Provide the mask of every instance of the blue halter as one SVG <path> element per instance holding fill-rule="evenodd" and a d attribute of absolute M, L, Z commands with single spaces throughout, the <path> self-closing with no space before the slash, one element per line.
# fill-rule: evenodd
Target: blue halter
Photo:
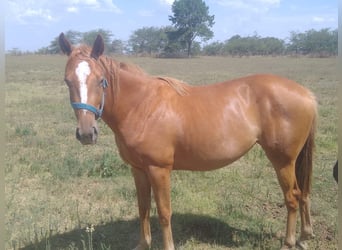
<path fill-rule="evenodd" d="M 99 110 L 95 107 L 91 105 L 85 103 L 75 102 L 71 102 L 71 107 L 72 105 L 73 109 L 81 109 L 89 111 L 95 114 L 95 119 L 98 120 L 101 116 L 103 112 L 105 99 L 105 91 L 103 91 L 102 98 Z M 103 88 L 104 89 L 108 87 L 108 83 L 106 79 L 103 79 L 102 83 L 101 81 L 101 84 Z"/>

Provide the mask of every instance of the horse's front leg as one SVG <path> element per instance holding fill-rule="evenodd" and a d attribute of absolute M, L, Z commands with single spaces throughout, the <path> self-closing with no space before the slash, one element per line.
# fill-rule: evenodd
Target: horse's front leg
<path fill-rule="evenodd" d="M 151 198 L 151 185 L 148 177 L 145 171 L 141 170 L 142 169 L 132 167 L 132 172 L 134 177 L 137 194 L 138 205 L 139 209 L 140 223 L 140 238 L 138 246 L 133 250 L 144 250 L 150 248 L 151 244 L 150 216 Z"/>
<path fill-rule="evenodd" d="M 172 234 L 171 223 L 171 213 L 172 215 L 171 207 L 171 203 L 170 190 L 171 186 L 170 182 L 171 174 L 171 170 L 167 168 L 158 167 L 150 166 L 148 171 L 158 211 L 159 221 L 162 229 L 163 241 L 164 250 L 174 250 L 174 246 Z"/>

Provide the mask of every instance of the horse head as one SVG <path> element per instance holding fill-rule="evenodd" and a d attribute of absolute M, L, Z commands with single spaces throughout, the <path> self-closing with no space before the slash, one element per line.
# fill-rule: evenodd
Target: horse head
<path fill-rule="evenodd" d="M 104 53 L 104 43 L 103 39 L 99 34 L 97 37 L 92 48 L 85 46 L 73 47 L 62 32 L 59 37 L 59 44 L 62 52 L 68 56 L 65 72 L 65 81 L 69 89 L 70 101 L 75 113 L 78 123 L 76 130 L 76 138 L 83 144 L 95 144 L 97 139 L 98 132 L 97 119 L 102 115 L 105 99 L 105 89 L 108 83 L 105 76 L 105 72 L 98 59 Z"/>

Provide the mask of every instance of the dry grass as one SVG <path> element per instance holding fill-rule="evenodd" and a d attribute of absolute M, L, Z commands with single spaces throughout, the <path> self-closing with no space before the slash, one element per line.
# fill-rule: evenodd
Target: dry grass
<path fill-rule="evenodd" d="M 112 132 L 101 122 L 98 145 L 92 147 L 83 147 L 74 139 L 75 119 L 69 103 L 67 89 L 63 82 L 64 69 L 66 58 L 59 56 L 22 56 L 6 58 L 6 133 L 7 141 L 5 157 L 6 163 L 6 249 L 130 249 L 134 247 L 139 237 L 134 184 L 128 167 L 117 156 Z M 176 248 L 183 249 L 278 249 L 283 238 L 285 226 L 285 209 L 281 192 L 272 168 L 259 148 L 256 148 L 230 167 L 210 172 L 174 172 L 172 177 L 173 227 Z M 337 79 L 334 59 L 286 58 L 281 57 L 267 58 L 258 57 L 244 58 L 206 57 L 188 60 L 184 59 L 123 58 L 117 59 L 136 63 L 151 74 L 171 76 L 193 84 L 204 84 L 255 73 L 267 72 L 283 75 L 301 83 L 309 88 L 317 95 L 320 119 L 317 136 L 317 144 L 312 195 L 312 211 L 316 238 L 310 241 L 310 249 L 337 249 L 337 187 L 332 178 L 332 167 L 337 155 Z M 161 249 L 161 237 L 156 217 L 156 209 L 153 205 L 152 213 L 153 249 Z M 91 233 L 85 229 L 93 223 L 95 231 Z"/>

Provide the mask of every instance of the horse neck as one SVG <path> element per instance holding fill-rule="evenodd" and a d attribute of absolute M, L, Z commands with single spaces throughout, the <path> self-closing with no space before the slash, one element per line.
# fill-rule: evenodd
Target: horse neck
<path fill-rule="evenodd" d="M 105 109 L 102 118 L 111 128 L 115 132 L 122 121 L 126 118 L 130 111 L 139 106 L 144 99 L 151 94 L 150 88 L 150 84 L 146 84 L 147 75 L 135 72 L 131 72 L 126 70 L 120 69 L 119 63 L 112 61 L 110 69 L 106 67 L 106 76 L 109 83 L 108 89 L 106 91 Z"/>

